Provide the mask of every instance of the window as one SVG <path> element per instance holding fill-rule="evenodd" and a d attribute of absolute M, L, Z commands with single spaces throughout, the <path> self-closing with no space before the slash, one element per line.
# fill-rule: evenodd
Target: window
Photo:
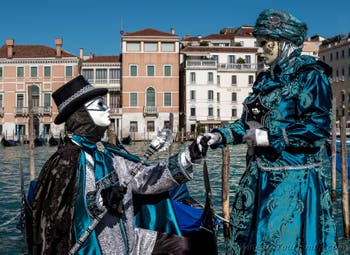
<path fill-rule="evenodd" d="M 146 42 L 148 43 L 144 43 L 144 51 L 147 52 L 156 52 L 157 50 L 157 43 L 150 43 Z"/>
<path fill-rule="evenodd" d="M 220 84 L 220 75 L 217 75 L 217 84 Z"/>
<path fill-rule="evenodd" d="M 30 71 L 31 77 L 35 77 L 34 78 L 38 76 L 38 72 L 37 67 L 30 67 Z"/>
<path fill-rule="evenodd" d="M 45 66 L 44 69 L 44 77 L 47 78 L 51 77 L 51 67 L 49 66 Z"/>
<path fill-rule="evenodd" d="M 335 57 L 337 61 L 339 58 L 339 52 L 336 52 L 336 57 Z"/>
<path fill-rule="evenodd" d="M 134 107 L 138 105 L 138 101 L 137 94 L 136 92 L 132 92 L 131 94 L 130 92 L 130 106 L 133 106 Z"/>
<path fill-rule="evenodd" d="M 73 71 L 72 66 L 66 66 L 65 70 L 65 74 L 67 74 L 64 76 L 68 77 L 72 77 L 73 75 Z"/>
<path fill-rule="evenodd" d="M 151 87 L 147 89 L 146 94 L 146 106 L 155 106 L 155 89 Z"/>
<path fill-rule="evenodd" d="M 194 117 L 195 115 L 196 117 L 196 108 L 192 107 L 191 106 L 190 112 L 190 116 Z"/>
<path fill-rule="evenodd" d="M 111 91 L 109 92 L 110 100 L 109 105 L 111 109 L 115 109 L 120 108 L 120 92 L 118 91 Z"/>
<path fill-rule="evenodd" d="M 220 117 L 220 109 L 217 109 L 217 117 Z"/>
<path fill-rule="evenodd" d="M 231 96 L 231 100 L 232 102 L 236 102 L 237 100 L 237 93 L 233 92 Z"/>
<path fill-rule="evenodd" d="M 235 55 L 229 55 L 228 58 L 228 63 L 232 63 L 230 64 L 235 63 Z"/>
<path fill-rule="evenodd" d="M 0 67 L 0 78 L 4 77 L 3 76 L 3 69 L 4 68 Z"/>
<path fill-rule="evenodd" d="M 107 83 L 107 69 L 96 69 L 96 83 Z"/>
<path fill-rule="evenodd" d="M 173 52 L 175 51 L 175 47 L 174 43 L 162 43 L 161 46 L 163 52 Z"/>
<path fill-rule="evenodd" d="M 170 121 L 165 120 L 164 123 L 164 128 L 172 129 L 171 128 Z"/>
<path fill-rule="evenodd" d="M 147 121 L 147 131 L 150 132 L 154 132 L 155 130 L 155 122 L 153 121 Z"/>
<path fill-rule="evenodd" d="M 330 53 L 330 61 L 333 61 L 333 55 L 334 54 Z"/>
<path fill-rule="evenodd" d="M 195 101 L 196 99 L 196 91 L 195 90 L 191 90 L 190 93 L 190 99 L 191 101 Z"/>
<path fill-rule="evenodd" d="M 45 93 L 44 96 L 44 107 L 46 108 L 51 107 L 51 94 L 49 93 Z"/>
<path fill-rule="evenodd" d="M 94 79 L 94 70 L 92 69 L 83 69 L 82 71 L 82 75 L 88 80 L 92 82 Z"/>
<path fill-rule="evenodd" d="M 130 121 L 130 132 L 138 132 L 138 122 L 136 121 Z"/>
<path fill-rule="evenodd" d="M 24 77 L 24 67 L 17 67 L 17 77 L 19 78 Z"/>
<path fill-rule="evenodd" d="M 147 76 L 155 76 L 155 66 L 153 65 L 147 65 Z"/>
<path fill-rule="evenodd" d="M 0 106 L 2 109 L 3 105 L 3 96 L 4 95 L 0 94 Z M 0 111 L 2 110 L 1 108 Z M 0 134 L 1 134 L 1 133 L 0 132 Z"/>
<path fill-rule="evenodd" d="M 208 83 L 211 84 L 214 82 L 213 79 L 213 72 L 208 72 Z"/>
<path fill-rule="evenodd" d="M 109 78 L 111 83 L 120 81 L 120 69 L 109 69 Z"/>
<path fill-rule="evenodd" d="M 325 60 L 325 56 L 322 56 L 322 57 L 323 62 L 327 61 Z"/>
<path fill-rule="evenodd" d="M 251 62 L 251 56 L 249 55 L 245 55 L 245 62 L 246 64 L 250 64 Z"/>
<path fill-rule="evenodd" d="M 32 103 L 33 107 L 39 107 L 40 103 L 39 105 L 39 96 L 40 94 L 39 87 L 35 85 L 33 85 L 31 86 L 32 92 Z"/>
<path fill-rule="evenodd" d="M 138 74 L 138 70 L 137 65 L 130 65 L 130 76 L 137 76 Z"/>
<path fill-rule="evenodd" d="M 190 75 L 190 82 L 192 83 L 196 83 L 196 73 L 195 72 L 191 72 Z"/>
<path fill-rule="evenodd" d="M 231 84 L 233 85 L 237 85 L 237 76 L 236 75 L 232 75 L 231 78 Z"/>
<path fill-rule="evenodd" d="M 208 107 L 208 115 L 209 117 L 213 117 L 213 107 Z"/>
<path fill-rule="evenodd" d="M 171 92 L 165 92 L 164 95 L 164 106 L 171 106 L 172 104 Z"/>
<path fill-rule="evenodd" d="M 18 108 L 20 108 L 24 107 L 24 95 L 22 94 L 17 94 L 17 104 L 16 104 Z"/>
<path fill-rule="evenodd" d="M 172 66 L 170 65 L 164 65 L 164 76 L 171 76 L 172 74 Z"/>
<path fill-rule="evenodd" d="M 342 50 L 341 55 L 342 58 L 346 57 L 345 56 L 345 52 L 346 51 Z"/>
<path fill-rule="evenodd" d="M 233 108 L 232 110 L 231 108 L 231 117 L 236 117 L 237 115 L 237 109 Z"/>
<path fill-rule="evenodd" d="M 220 102 L 220 92 L 217 92 L 217 102 Z"/>
<path fill-rule="evenodd" d="M 140 43 L 138 42 L 128 42 L 127 45 L 127 51 L 140 51 Z"/>
<path fill-rule="evenodd" d="M 249 75 L 248 78 L 248 84 L 253 84 L 254 80 L 254 76 L 253 75 Z"/>
<path fill-rule="evenodd" d="M 208 101 L 213 101 L 214 97 L 214 93 L 213 90 L 208 90 Z"/>

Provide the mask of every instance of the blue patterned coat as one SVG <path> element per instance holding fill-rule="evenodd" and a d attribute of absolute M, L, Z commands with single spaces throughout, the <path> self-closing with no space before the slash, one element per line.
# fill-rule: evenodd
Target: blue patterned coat
<path fill-rule="evenodd" d="M 335 242 L 335 225 L 331 212 L 331 204 L 330 195 L 325 183 L 325 176 L 330 170 L 330 165 L 325 148 L 325 142 L 330 137 L 331 121 L 332 91 L 325 72 L 327 67 L 310 56 L 298 56 L 291 61 L 275 67 L 273 71 L 268 70 L 259 74 L 253 86 L 253 93 L 246 98 L 244 111 L 240 119 L 233 123 L 211 131 L 221 133 L 223 137 L 222 145 L 243 143 L 243 137 L 248 129 L 249 112 L 247 106 L 252 102 L 260 101 L 260 110 L 264 110 L 264 115 L 260 122 L 262 128 L 268 131 L 270 147 L 255 147 L 253 155 L 247 155 L 247 161 L 246 170 L 241 179 L 234 201 L 231 213 L 231 239 L 228 246 L 228 254 L 337 254 Z"/>

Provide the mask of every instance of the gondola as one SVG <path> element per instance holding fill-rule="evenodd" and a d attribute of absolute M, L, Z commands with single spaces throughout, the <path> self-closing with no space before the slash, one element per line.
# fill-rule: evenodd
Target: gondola
<path fill-rule="evenodd" d="M 13 140 L 9 140 L 5 139 L 5 138 L 4 136 L 1 140 L 2 145 L 5 147 L 16 146 L 20 144 L 20 142 L 18 141 Z"/>

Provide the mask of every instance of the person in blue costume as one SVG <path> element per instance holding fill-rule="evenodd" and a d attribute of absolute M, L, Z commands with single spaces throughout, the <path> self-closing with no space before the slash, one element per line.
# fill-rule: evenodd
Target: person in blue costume
<path fill-rule="evenodd" d="M 191 244 L 187 238 L 172 233 L 180 233 L 175 225 L 163 226 L 167 231 L 162 232 L 136 227 L 134 221 L 134 209 L 133 194 L 158 194 L 173 188 L 192 179 L 192 161 L 205 157 L 205 152 L 200 151 L 197 142 L 186 147 L 184 151 L 174 155 L 154 165 L 141 165 L 139 172 L 134 171 L 141 161 L 137 156 L 130 154 L 121 147 L 102 142 L 101 139 L 110 124 L 109 107 L 104 103 L 103 96 L 107 93 L 107 89 L 93 87 L 84 77 L 80 75 L 68 82 L 54 92 L 52 96 L 57 106 L 59 112 L 55 120 L 56 125 L 65 122 L 67 130 L 70 134 L 65 141 L 44 165 L 39 175 L 32 206 L 33 218 L 32 229 L 31 254 L 67 254 L 92 223 L 95 218 L 99 217 L 106 207 L 108 211 L 77 252 L 77 254 L 92 255 L 104 254 L 113 255 L 130 254 L 134 255 L 143 254 L 188 254 L 191 249 Z M 163 217 L 169 221 L 176 217 L 173 212 L 164 213 Z M 203 142 L 202 146 L 207 147 Z"/>
<path fill-rule="evenodd" d="M 230 215 L 230 239 L 227 246 L 227 254 L 337 254 L 335 223 L 331 211 L 332 204 L 329 191 L 325 182 L 325 177 L 331 170 L 325 147 L 326 140 L 330 137 L 331 121 L 332 92 L 327 76 L 331 71 L 329 66 L 301 53 L 307 29 L 306 24 L 286 12 L 268 8 L 260 13 L 253 31 L 258 47 L 258 54 L 269 68 L 259 73 L 250 94 L 244 101 L 244 108 L 241 118 L 230 124 L 217 128 L 197 137 L 198 142 L 204 137 L 209 138 L 208 145 L 215 149 L 230 144 L 247 143 L 246 169 L 239 183 Z"/>

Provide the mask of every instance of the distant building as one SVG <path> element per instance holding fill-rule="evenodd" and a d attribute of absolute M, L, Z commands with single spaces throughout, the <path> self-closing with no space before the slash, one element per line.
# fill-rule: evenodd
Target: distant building
<path fill-rule="evenodd" d="M 123 111 L 122 132 L 122 136 L 131 135 L 135 140 L 147 139 L 151 139 L 155 134 L 158 129 L 172 126 L 175 133 L 178 129 L 179 111 L 179 39 L 172 28 L 171 33 L 156 30 L 149 28 L 138 31 L 122 34 L 122 105 Z"/>
<path fill-rule="evenodd" d="M 243 101 L 252 91 L 252 85 L 256 78 L 257 70 L 257 53 L 256 41 L 252 34 L 253 27 L 249 26 L 243 26 L 238 28 L 223 29 L 220 34 L 213 34 L 200 38 L 198 44 L 194 45 L 188 43 L 190 36 L 184 38 L 181 42 L 182 47 L 180 52 L 181 74 L 181 82 L 180 86 L 185 93 L 179 97 L 184 101 L 179 105 L 184 105 L 180 112 L 184 112 L 181 119 L 180 128 L 188 133 L 193 134 L 198 131 L 202 132 L 211 130 L 214 127 L 227 123 L 232 122 L 239 118 L 243 110 Z"/>
<path fill-rule="evenodd" d="M 350 115 L 350 40 L 349 35 L 339 35 L 334 37 L 324 40 L 320 47 L 319 54 L 320 60 L 321 60 L 331 66 L 333 70 L 330 80 L 334 97 L 336 101 L 336 114 L 338 119 L 341 116 L 346 116 L 348 119 Z"/>
<path fill-rule="evenodd" d="M 110 108 L 110 115 L 112 124 L 112 129 L 119 138 L 123 135 L 121 134 L 122 122 L 121 87 L 121 61 L 120 56 L 95 56 L 92 54 L 84 57 L 81 51 L 81 59 L 84 59 L 82 63 L 82 68 L 81 72 L 84 77 L 88 79 L 88 81 L 96 87 L 101 88 L 107 88 L 108 92 L 105 97 L 105 101 Z"/>
<path fill-rule="evenodd" d="M 61 129 L 52 123 L 57 114 L 57 109 L 51 98 L 51 93 L 78 74 L 79 58 L 63 50 L 62 47 L 63 42 L 60 37 L 55 40 L 55 48 L 42 45 L 15 45 L 14 39 L 7 39 L 5 44 L 0 49 L 0 133 L 5 136 L 15 139 L 17 138 L 26 139 L 29 131 L 28 126 L 28 110 L 29 102 L 32 101 L 34 116 L 34 132 L 35 136 L 47 136 L 51 133 L 58 135 Z M 28 98 L 31 91 L 31 99 Z"/>
<path fill-rule="evenodd" d="M 324 37 L 317 35 L 315 35 L 311 37 L 308 37 L 305 41 L 303 45 L 302 55 L 309 55 L 315 57 L 317 60 L 319 57 L 319 50 L 320 46 L 325 39 Z"/>

